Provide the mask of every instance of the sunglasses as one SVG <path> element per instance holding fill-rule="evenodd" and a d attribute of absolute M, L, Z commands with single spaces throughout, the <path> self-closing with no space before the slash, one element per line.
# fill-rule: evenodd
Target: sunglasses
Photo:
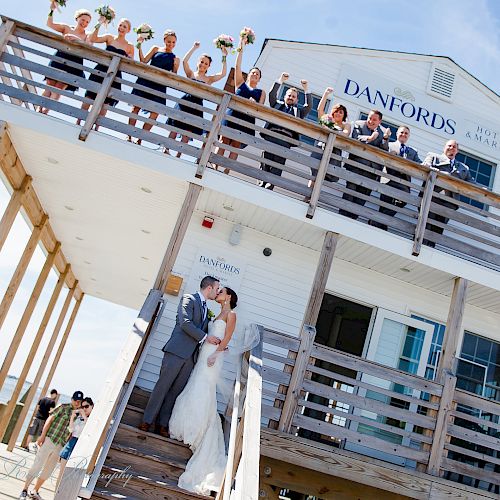
<path fill-rule="evenodd" d="M 84 405 L 81 405 L 81 408 L 86 409 L 86 408 L 90 408 L 90 405 L 88 404 Z"/>

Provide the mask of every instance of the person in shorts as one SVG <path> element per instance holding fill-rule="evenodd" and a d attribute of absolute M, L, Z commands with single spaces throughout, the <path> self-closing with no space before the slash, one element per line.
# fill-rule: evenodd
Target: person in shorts
<path fill-rule="evenodd" d="M 25 448 L 29 451 L 29 446 L 32 441 L 37 439 L 42 434 L 43 427 L 51 409 L 55 408 L 57 400 L 59 396 L 58 392 L 55 388 L 50 391 L 50 396 L 40 399 L 37 406 L 34 418 L 31 425 L 28 430 L 28 435 Z"/>

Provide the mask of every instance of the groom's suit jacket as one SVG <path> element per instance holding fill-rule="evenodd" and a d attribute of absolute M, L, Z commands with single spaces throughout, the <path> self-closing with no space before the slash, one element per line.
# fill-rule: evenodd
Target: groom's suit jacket
<path fill-rule="evenodd" d="M 198 346 L 200 341 L 205 337 L 208 326 L 208 313 L 203 319 L 203 308 L 201 300 L 198 294 L 185 294 L 180 301 L 177 312 L 176 323 L 170 339 L 165 345 L 162 350 L 176 355 L 183 359 L 185 359 L 193 355 Z"/>

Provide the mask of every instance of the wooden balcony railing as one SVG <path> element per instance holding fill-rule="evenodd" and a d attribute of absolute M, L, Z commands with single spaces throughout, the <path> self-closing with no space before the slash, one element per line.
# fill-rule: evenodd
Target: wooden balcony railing
<path fill-rule="evenodd" d="M 80 120 L 79 138 L 84 141 L 95 125 L 101 132 L 124 138 L 130 137 L 148 147 L 167 148 L 171 154 L 177 152 L 197 163 L 196 177 L 202 177 L 206 166 L 216 165 L 230 170 L 231 174 L 250 182 L 260 181 L 274 185 L 281 193 L 307 203 L 306 217 L 313 217 L 318 207 L 372 223 L 385 225 L 387 230 L 414 241 L 412 253 L 418 255 L 423 243 L 437 246 L 442 250 L 495 269 L 500 269 L 500 211 L 500 195 L 329 131 L 321 127 L 217 89 L 82 43 L 71 43 L 52 33 L 2 16 L 0 35 L 0 97 L 15 104 L 46 107 L 53 116 L 69 121 Z M 288 138 L 289 148 L 265 139 L 270 137 L 283 139 L 283 135 L 263 128 L 267 121 L 300 134 L 299 138 Z M 46 83 L 47 78 L 78 87 L 79 91 L 58 90 L 60 101 L 51 100 L 41 95 L 45 89 L 55 90 Z M 101 84 L 49 66 L 51 60 L 65 64 L 69 69 L 81 69 L 86 76 L 95 75 L 104 79 Z M 167 87 L 165 93 L 136 83 L 139 76 Z M 242 150 L 222 144 L 220 137 L 229 137 L 249 146 Z M 183 110 L 175 107 L 185 92 L 200 98 L 202 105 L 182 100 Z M 157 113 L 159 118 L 152 120 L 147 113 L 131 114 L 132 105 Z M 167 136 L 173 131 L 188 137 L 189 143 L 177 141 Z M 62 51 L 81 58 L 81 63 L 56 55 L 54 51 Z M 133 89 L 145 90 L 159 102 L 132 94 Z M 285 165 L 264 157 L 266 151 L 286 159 Z M 380 181 L 380 177 L 398 182 L 405 189 L 399 189 Z M 236 160 L 221 155 L 218 146 L 238 155 Z M 483 209 L 458 199 L 461 195 L 480 203 Z M 393 172 L 405 173 L 412 181 L 401 180 Z M 282 176 L 266 171 L 275 166 L 283 172 Z M 240 112 L 240 118 L 226 115 L 228 109 Z M 393 217 L 379 210 L 383 207 L 395 210 Z M 98 63 L 109 67 L 106 73 L 94 68 Z M 84 96 L 87 89 L 96 94 L 95 100 Z M 396 206 L 387 202 L 387 197 L 402 201 Z M 119 101 L 115 107 L 110 106 L 108 98 Z M 243 125 L 247 130 L 236 130 L 233 125 Z M 91 106 L 89 112 L 81 108 L 83 104 Z M 241 113 L 253 121 L 241 120 Z M 195 128 L 191 131 L 184 130 L 187 125 Z"/>
<path fill-rule="evenodd" d="M 498 493 L 500 484 L 500 404 L 456 389 L 456 378 L 449 375 L 442 384 L 311 342 L 306 329 L 299 339 L 264 329 L 262 414 L 268 425 L 289 433 L 391 462 L 403 462 L 405 467 Z M 291 406 L 291 419 L 284 416 L 287 406 Z"/>

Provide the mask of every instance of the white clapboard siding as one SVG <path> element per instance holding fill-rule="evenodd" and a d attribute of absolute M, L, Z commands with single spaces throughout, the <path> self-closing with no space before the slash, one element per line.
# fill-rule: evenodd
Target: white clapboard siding
<path fill-rule="evenodd" d="M 239 328 L 251 323 L 257 323 L 288 334 L 297 335 L 301 324 L 308 298 L 319 254 L 314 251 L 248 228 L 243 229 L 241 243 L 237 246 L 232 246 L 227 242 L 233 224 L 218 218 L 211 230 L 201 227 L 202 214 L 196 213 L 190 225 L 174 268 L 174 273 L 184 278 L 183 287 L 189 282 L 190 272 L 199 249 L 208 249 L 219 252 L 227 258 L 233 258 L 246 263 L 241 289 L 237 290 L 239 301 L 237 311 Z M 166 296 L 166 304 L 163 315 L 153 336 L 153 342 L 139 375 L 137 386 L 151 391 L 159 375 L 163 353 L 161 349 L 168 340 L 175 323 L 176 312 L 180 297 Z M 223 370 L 224 376 L 231 384 L 234 380 L 236 368 L 226 361 Z M 270 247 L 273 251 L 271 257 L 265 257 L 261 251 L 266 247 Z M 224 411 L 224 406 L 219 395 L 219 411 Z M 181 293 L 197 291 L 182 288 Z M 275 352 L 284 353 L 277 347 Z"/>

